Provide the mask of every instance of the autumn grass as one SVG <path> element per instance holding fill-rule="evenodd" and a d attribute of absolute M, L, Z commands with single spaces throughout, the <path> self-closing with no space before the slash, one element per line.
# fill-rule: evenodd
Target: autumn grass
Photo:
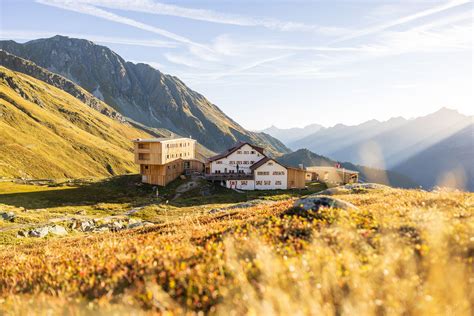
<path fill-rule="evenodd" d="M 34 245 L 4 246 L 0 251 L 0 308 L 8 314 L 26 314 L 30 311 L 62 313 L 72 311 L 78 315 L 94 312 L 107 314 L 112 309 L 118 314 L 170 312 L 178 314 L 199 312 L 218 314 L 410 315 L 471 315 L 473 310 L 473 288 L 474 224 L 473 220 L 474 194 L 458 192 L 431 192 L 392 189 L 337 196 L 360 207 L 351 211 L 325 210 L 315 213 L 291 211 L 292 200 L 277 201 L 272 204 L 211 214 L 203 212 L 193 216 L 183 214 L 148 228 L 116 233 L 93 234 L 37 241 Z M 23 307 L 15 303 L 24 300 L 32 303 Z"/>

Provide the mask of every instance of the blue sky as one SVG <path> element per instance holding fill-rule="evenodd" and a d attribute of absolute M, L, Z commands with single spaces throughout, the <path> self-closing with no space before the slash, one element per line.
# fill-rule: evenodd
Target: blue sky
<path fill-rule="evenodd" d="M 217 1 L 105 0 L 43 0 L 33 1 L 1 0 L 1 37 L 21 42 L 57 34 L 88 39 L 111 48 L 127 60 L 135 62 L 145 62 L 162 71 L 179 77 L 191 88 L 203 94 L 244 127 L 257 130 L 270 126 L 289 127 L 318 123 L 328 126 L 339 123 L 357 124 L 370 119 L 386 120 L 391 117 L 402 116 L 408 118 L 427 114 L 445 106 L 470 115 L 474 114 L 473 86 L 472 39 L 473 4 L 468 0 L 435 1 L 360 1 L 356 0 L 336 1 L 277 1 L 221 0 Z"/>

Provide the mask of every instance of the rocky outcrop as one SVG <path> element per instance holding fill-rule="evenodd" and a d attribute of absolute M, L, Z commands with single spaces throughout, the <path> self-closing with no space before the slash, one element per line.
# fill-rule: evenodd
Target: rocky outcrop
<path fill-rule="evenodd" d="M 57 224 L 38 227 L 28 230 L 22 230 L 18 231 L 18 237 L 29 237 L 42 238 L 49 235 L 64 236 L 68 234 L 66 227 L 71 231 L 86 233 L 111 232 L 115 232 L 127 229 L 133 229 L 153 225 L 153 223 L 132 218 L 112 217 L 108 217 L 104 218 L 90 219 L 86 218 L 82 219 L 72 218 L 62 220 L 62 226 Z"/>

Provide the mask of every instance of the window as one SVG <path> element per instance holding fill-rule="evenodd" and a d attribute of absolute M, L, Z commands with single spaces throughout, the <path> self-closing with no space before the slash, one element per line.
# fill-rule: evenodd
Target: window
<path fill-rule="evenodd" d="M 237 150 L 237 154 L 242 154 L 242 151 L 239 150 L 238 152 Z"/>
<path fill-rule="evenodd" d="M 238 161 L 236 162 L 238 165 L 242 164 L 242 161 Z"/>
<path fill-rule="evenodd" d="M 143 143 L 139 143 L 138 146 L 139 149 L 149 149 L 150 147 L 150 145 L 148 144 Z"/>
<path fill-rule="evenodd" d="M 170 164 L 169 166 L 168 164 L 167 169 L 170 170 L 171 168 Z"/>
<path fill-rule="evenodd" d="M 243 161 L 243 164 L 249 164 L 249 161 Z"/>
<path fill-rule="evenodd" d="M 268 181 L 264 181 L 264 185 L 270 185 L 271 183 L 271 181 L 266 180 Z"/>
<path fill-rule="evenodd" d="M 146 153 L 139 153 L 139 160 L 148 160 L 150 159 L 150 155 Z"/>
<path fill-rule="evenodd" d="M 256 181 L 256 185 L 262 185 L 262 181 Z"/>
<path fill-rule="evenodd" d="M 169 155 L 167 155 L 166 158 L 169 159 Z"/>
<path fill-rule="evenodd" d="M 241 181 L 241 185 L 247 185 L 248 183 L 248 182 L 244 180 L 245 181 Z"/>
<path fill-rule="evenodd" d="M 269 166 L 273 166 L 273 162 L 268 162 L 267 166 L 268 165 Z"/>
<path fill-rule="evenodd" d="M 280 181 L 275 181 L 275 185 L 280 185 L 283 183 Z"/>
<path fill-rule="evenodd" d="M 229 161 L 230 166 L 231 165 L 235 164 L 235 161 Z"/>
<path fill-rule="evenodd" d="M 255 154 L 255 151 L 253 150 L 252 149 L 251 154 Z"/>
<path fill-rule="evenodd" d="M 216 164 L 222 164 L 222 161 L 216 161 Z"/>
<path fill-rule="evenodd" d="M 150 168 L 148 167 L 150 166 L 146 165 L 143 167 L 147 170 Z"/>
<path fill-rule="evenodd" d="M 284 172 L 282 171 L 275 171 L 274 170 L 273 175 L 284 175 Z"/>
<path fill-rule="evenodd" d="M 257 175 L 269 175 L 269 172 L 267 171 L 261 171 L 257 172 Z"/>
<path fill-rule="evenodd" d="M 249 154 L 249 151 L 244 151 L 244 154 Z"/>
<path fill-rule="evenodd" d="M 254 164 L 254 161 L 250 161 L 250 164 Z"/>

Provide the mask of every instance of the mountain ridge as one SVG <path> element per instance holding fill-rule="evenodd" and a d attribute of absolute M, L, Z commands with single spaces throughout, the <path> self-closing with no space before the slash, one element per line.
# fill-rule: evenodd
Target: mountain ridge
<path fill-rule="evenodd" d="M 34 40 L 22 44 L 12 41 L 0 41 L 0 48 L 12 54 L 31 61 L 42 67 L 67 78 L 101 99 L 123 115 L 137 122 L 153 128 L 164 128 L 182 136 L 191 136 L 213 151 L 221 151 L 233 145 L 238 141 L 247 141 L 267 147 L 272 155 L 277 155 L 291 151 L 284 144 L 268 135 L 247 131 L 199 93 L 189 88 L 177 77 L 164 74 L 160 71 L 144 63 L 136 64 L 126 61 L 116 53 L 105 46 L 97 45 L 88 40 L 71 38 L 58 35 L 51 38 Z"/>

